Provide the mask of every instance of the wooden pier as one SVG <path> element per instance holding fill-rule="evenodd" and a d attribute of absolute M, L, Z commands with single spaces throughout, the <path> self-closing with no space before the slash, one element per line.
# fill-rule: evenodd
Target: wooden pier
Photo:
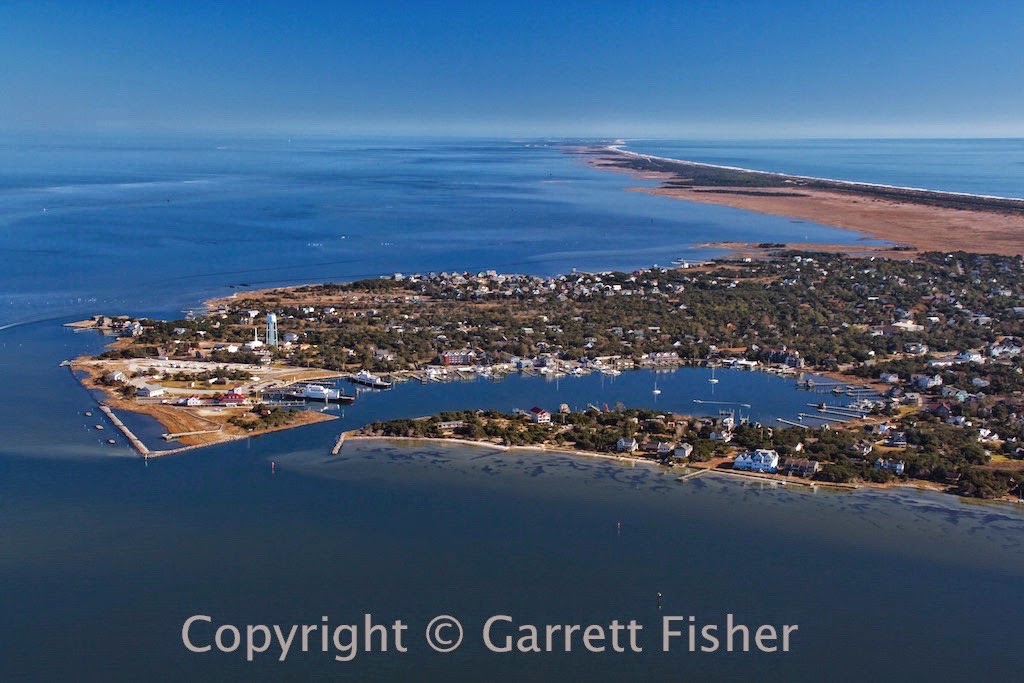
<path fill-rule="evenodd" d="M 806 419 L 813 419 L 828 423 L 845 423 L 851 421 L 852 418 L 843 418 L 826 415 L 819 415 L 804 413 L 798 413 L 799 417 Z"/>
<path fill-rule="evenodd" d="M 683 482 L 697 477 L 707 473 L 713 469 L 711 468 L 702 468 L 697 470 L 680 476 L 677 479 L 678 482 Z"/>
<path fill-rule="evenodd" d="M 332 450 L 331 451 L 331 455 L 334 456 L 338 455 L 346 439 L 346 432 L 342 432 L 339 436 Z"/>
<path fill-rule="evenodd" d="M 823 406 L 820 404 L 807 403 L 808 406 L 817 408 L 822 413 L 831 413 L 842 417 L 860 419 L 866 417 L 867 412 L 851 408 L 840 406 Z"/>
<path fill-rule="evenodd" d="M 128 428 L 113 412 L 106 404 L 100 404 L 99 408 L 108 418 L 124 435 L 139 454 L 146 458 L 150 456 L 151 451 L 140 439 L 131 432 Z"/>

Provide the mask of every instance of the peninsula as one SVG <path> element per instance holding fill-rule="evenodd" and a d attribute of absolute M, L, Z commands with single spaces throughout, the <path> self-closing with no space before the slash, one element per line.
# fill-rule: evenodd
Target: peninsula
<path fill-rule="evenodd" d="M 658 187 L 634 188 L 642 192 L 690 201 L 728 206 L 760 213 L 788 217 L 855 231 L 921 251 L 958 250 L 1015 255 L 1024 254 L 1024 199 L 985 196 L 791 175 L 680 160 L 631 152 L 620 145 L 573 147 L 571 153 L 581 154 L 593 167 L 627 172 L 639 178 L 658 181 Z"/>
<path fill-rule="evenodd" d="M 688 426 L 682 435 L 654 431 L 651 439 L 688 438 L 696 456 L 734 457 L 737 444 L 759 448 L 793 441 L 791 456 L 807 448 L 818 480 L 841 482 L 875 481 L 877 460 L 891 463 L 896 476 L 930 482 L 971 496 L 1002 497 L 1019 490 L 1024 454 L 1024 258 L 966 253 L 922 253 L 913 258 L 851 257 L 825 252 L 792 251 L 781 245 L 760 245 L 761 258 L 722 259 L 701 265 L 544 277 L 493 272 L 400 274 L 342 284 L 307 285 L 246 292 L 210 301 L 205 313 L 174 321 L 100 317 L 78 324 L 118 333 L 121 338 L 99 357 L 73 362 L 122 407 L 148 411 L 172 432 L 184 430 L 169 423 L 173 410 L 223 411 L 225 401 L 242 414 L 224 420 L 242 433 L 289 426 L 275 409 L 293 385 L 345 377 L 382 386 L 401 380 L 428 382 L 519 373 L 563 376 L 694 365 L 756 369 L 796 376 L 803 370 L 828 375 L 842 392 L 861 399 L 829 427 L 797 425 L 753 432 L 751 425 L 664 415 L 660 420 Z M 444 437 L 436 423 L 464 421 L 452 434 L 473 439 L 480 431 L 510 445 L 565 445 L 591 452 L 612 451 L 636 430 L 623 420 L 624 405 L 606 416 L 556 418 L 576 426 L 572 434 L 521 427 L 528 414 L 481 423 L 473 417 L 402 423 L 370 431 L 381 434 Z M 264 316 L 275 325 L 260 340 Z M 633 413 L 637 421 L 657 418 Z"/>

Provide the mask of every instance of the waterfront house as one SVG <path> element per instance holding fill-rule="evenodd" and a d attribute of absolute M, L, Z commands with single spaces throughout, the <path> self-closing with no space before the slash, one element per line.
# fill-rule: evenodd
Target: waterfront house
<path fill-rule="evenodd" d="M 121 337 L 137 337 L 143 335 L 143 329 L 142 324 L 136 321 L 131 322 L 126 324 L 122 327 Z"/>
<path fill-rule="evenodd" d="M 677 446 L 674 451 L 673 456 L 675 458 L 683 459 L 690 457 L 693 451 L 693 446 L 688 443 L 682 443 Z"/>
<path fill-rule="evenodd" d="M 453 431 L 457 429 L 464 427 L 464 421 L 460 420 L 456 420 L 452 421 L 444 421 L 437 423 L 437 428 L 442 431 Z"/>
<path fill-rule="evenodd" d="M 246 396 L 243 395 L 234 390 L 226 393 L 220 397 L 219 401 L 221 404 L 232 405 L 238 405 L 245 402 Z"/>
<path fill-rule="evenodd" d="M 893 472 L 898 475 L 903 475 L 905 470 L 905 463 L 901 460 L 878 458 L 873 465 L 876 470 L 888 470 Z"/>
<path fill-rule="evenodd" d="M 529 416 L 534 423 L 541 424 L 549 424 L 551 421 L 551 413 L 539 407 L 535 406 L 529 410 Z"/>
<path fill-rule="evenodd" d="M 733 463 L 733 469 L 745 471 L 751 471 L 773 473 L 778 472 L 779 460 L 779 455 L 775 450 L 765 449 L 758 449 L 754 451 L 749 451 L 742 453 L 736 457 Z"/>
<path fill-rule="evenodd" d="M 820 463 L 816 461 L 804 458 L 787 458 L 783 464 L 783 471 L 788 474 L 803 477 L 810 477 L 820 470 Z"/>
<path fill-rule="evenodd" d="M 113 371 L 105 374 L 103 378 L 104 382 L 111 384 L 124 382 L 126 378 L 125 374 L 121 371 Z"/>
<path fill-rule="evenodd" d="M 616 443 L 616 450 L 620 452 L 626 452 L 631 453 L 636 451 L 639 447 L 639 446 L 635 438 L 631 437 L 620 437 Z"/>

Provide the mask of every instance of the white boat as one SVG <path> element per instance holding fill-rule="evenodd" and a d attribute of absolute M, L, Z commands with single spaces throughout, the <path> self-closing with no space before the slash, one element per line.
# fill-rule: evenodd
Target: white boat
<path fill-rule="evenodd" d="M 354 401 L 354 397 L 343 394 L 340 390 L 328 387 L 318 384 L 304 384 L 299 390 L 289 394 L 292 397 L 307 400 L 329 402 L 350 402 Z"/>
<path fill-rule="evenodd" d="M 707 381 L 711 384 L 716 384 L 720 381 L 715 377 L 715 366 L 711 366 L 711 378 Z"/>
<path fill-rule="evenodd" d="M 362 370 L 349 378 L 356 383 L 374 388 L 378 388 L 382 389 L 391 387 L 392 383 L 384 380 L 366 370 Z"/>
<path fill-rule="evenodd" d="M 658 389 L 657 384 L 655 381 L 653 392 L 651 392 L 655 395 L 659 395 L 662 393 L 660 389 Z"/>

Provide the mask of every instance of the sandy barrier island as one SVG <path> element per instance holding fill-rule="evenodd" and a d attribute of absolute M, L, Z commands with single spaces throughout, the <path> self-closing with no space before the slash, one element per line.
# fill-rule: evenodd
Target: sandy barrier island
<path fill-rule="evenodd" d="M 612 145 L 569 148 L 569 152 L 582 155 L 593 167 L 630 173 L 636 177 L 660 182 L 657 187 L 633 188 L 637 191 L 691 201 L 727 206 L 765 214 L 787 217 L 855 231 L 919 251 L 962 251 L 1024 256 L 1024 199 L 965 194 L 790 175 L 678 160 L 636 153 Z M 847 246 L 851 250 L 863 249 L 855 244 Z"/>

